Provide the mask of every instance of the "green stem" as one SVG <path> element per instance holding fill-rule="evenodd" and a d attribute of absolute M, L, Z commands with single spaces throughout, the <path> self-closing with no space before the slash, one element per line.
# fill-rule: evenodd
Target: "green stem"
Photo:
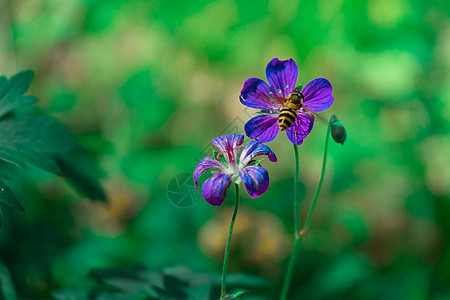
<path fill-rule="evenodd" d="M 226 276 L 228 265 L 228 263 L 230 248 L 231 241 L 233 229 L 239 206 L 239 185 L 235 183 L 235 187 L 236 199 L 235 206 L 229 229 L 226 247 L 224 258 L 222 276 L 221 298 L 219 299 L 225 299 L 226 293 L 225 288 L 226 290 Z"/>
<path fill-rule="evenodd" d="M 298 249 L 301 243 L 307 232 L 322 186 L 326 167 L 327 157 L 328 143 L 331 127 L 332 120 L 331 117 L 328 126 L 326 136 L 323 159 L 322 169 L 320 178 L 318 186 L 306 221 L 304 227 L 300 232 L 299 221 L 299 204 L 297 200 L 297 185 L 299 169 L 299 165 L 297 147 L 298 146 L 294 145 L 296 165 L 296 171 L 294 181 L 294 201 L 295 223 L 295 240 L 288 267 L 281 295 L 279 300 L 286 300 L 292 276 Z"/>
<path fill-rule="evenodd" d="M 280 298 L 281 300 L 285 300 L 287 297 L 293 272 L 298 249 L 300 246 L 302 240 L 301 237 L 296 234 L 293 249 L 290 258 L 286 275 L 285 280 Z"/>
<path fill-rule="evenodd" d="M 312 203 L 311 206 L 307 219 L 303 228 L 301 232 L 301 236 L 304 237 L 306 234 L 309 227 L 316 204 L 322 187 L 325 172 L 327 160 L 327 158 L 328 142 L 331 128 L 332 120 L 331 118 L 330 118 L 327 131 L 325 143 L 323 158 L 323 161 L 321 174 L 318 186 Z"/>
<path fill-rule="evenodd" d="M 297 193 L 298 195 L 297 189 L 298 185 L 299 169 L 298 148 L 296 144 L 293 144 L 294 146 L 295 165 L 294 188 L 294 213 L 295 233 L 295 237 L 293 249 L 290 258 L 286 275 L 282 291 L 280 298 L 281 300 L 285 300 L 287 296 L 292 276 L 298 249 L 301 243 L 301 238 L 299 234 L 300 224 L 299 204 L 297 198 Z"/>
<path fill-rule="evenodd" d="M 295 165 L 294 188 L 294 210 L 295 230 L 295 235 L 297 236 L 299 232 L 300 228 L 300 217 L 299 202 L 297 198 L 298 196 L 298 186 L 299 168 L 298 147 L 296 144 L 293 144 L 294 147 Z"/>

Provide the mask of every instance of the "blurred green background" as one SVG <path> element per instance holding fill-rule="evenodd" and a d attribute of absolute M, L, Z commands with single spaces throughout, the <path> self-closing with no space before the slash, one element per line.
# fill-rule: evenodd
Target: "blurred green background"
<path fill-rule="evenodd" d="M 182 264 L 197 271 L 220 272 L 226 235 L 233 203 L 233 191 L 222 207 L 213 207 L 195 196 L 193 205 L 178 208 L 168 197 L 169 181 L 190 175 L 197 163 L 210 148 L 212 138 L 229 133 L 242 133 L 244 124 L 255 111 L 240 104 L 238 98 L 245 79 L 253 77 L 265 78 L 265 65 L 274 57 L 295 59 L 300 69 L 299 82 L 325 76 L 334 86 L 335 105 L 321 115 L 326 118 L 334 111 L 346 126 L 348 137 L 344 146 L 330 143 L 328 167 L 323 188 L 308 236 L 304 242 L 296 265 L 290 299 L 450 299 L 450 125 L 450 6 L 448 1 L 393 0 L 279 1 L 193 1 L 0 0 L 0 73 L 9 77 L 22 70 L 31 69 L 36 74 L 28 94 L 38 97 L 37 106 L 63 122 L 83 145 L 96 155 L 106 175 L 102 181 L 109 199 L 107 204 L 84 199 L 60 178 L 32 168 L 29 177 L 17 178 L 15 190 L 27 213 L 4 209 L 4 223 L 0 231 L 0 258 L 10 272 L 19 297 L 33 299 L 50 298 L 50 291 L 83 285 L 83 278 L 92 268 L 143 265 L 155 270 Z M 262 162 L 269 170 L 271 181 L 269 192 L 253 200 L 242 190 L 242 202 L 232 246 L 229 270 L 262 276 L 272 284 L 265 296 L 270 300 L 278 297 L 293 240 L 292 176 L 294 171 L 292 147 L 284 134 L 268 144 L 279 157 L 278 163 Z M 300 149 L 301 213 L 304 220 L 318 182 L 326 127 L 325 123 L 318 122 Z"/>

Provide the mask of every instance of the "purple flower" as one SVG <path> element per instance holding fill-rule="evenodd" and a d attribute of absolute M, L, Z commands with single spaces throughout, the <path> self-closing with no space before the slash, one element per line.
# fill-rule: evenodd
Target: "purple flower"
<path fill-rule="evenodd" d="M 257 141 L 250 141 L 245 147 L 241 146 L 244 140 L 244 135 L 228 135 L 214 138 L 212 142 L 220 151 L 217 155 L 217 160 L 206 157 L 199 162 L 193 173 L 194 182 L 198 190 L 198 179 L 205 171 L 214 169 L 219 170 L 203 183 L 202 194 L 206 201 L 212 205 L 216 206 L 220 206 L 223 202 L 226 196 L 226 191 L 233 181 L 238 184 L 242 181 L 248 193 L 252 197 L 258 197 L 268 190 L 269 182 L 269 178 L 267 170 L 260 166 L 256 165 L 252 165 L 256 156 L 261 155 L 268 155 L 270 161 L 276 162 L 277 158 L 269 147 Z"/>
<path fill-rule="evenodd" d="M 262 80 L 257 78 L 250 78 L 245 81 L 240 97 L 241 103 L 249 107 L 262 110 L 261 114 L 248 121 L 245 125 L 245 131 L 248 136 L 261 142 L 268 142 L 273 140 L 280 130 L 281 124 L 279 121 L 281 111 L 289 101 L 290 95 L 296 89 L 296 85 L 298 74 L 298 68 L 296 64 L 292 59 L 281 61 L 277 58 L 273 58 L 268 64 L 266 70 L 267 79 L 269 84 Z M 314 120 L 313 112 L 319 112 L 327 109 L 333 104 L 332 88 L 331 84 L 326 78 L 317 78 L 307 84 L 300 92 L 300 105 L 294 110 L 297 116 L 291 126 L 286 129 L 287 135 L 290 141 L 298 145 L 302 144 L 304 139 L 310 132 L 313 126 Z"/>

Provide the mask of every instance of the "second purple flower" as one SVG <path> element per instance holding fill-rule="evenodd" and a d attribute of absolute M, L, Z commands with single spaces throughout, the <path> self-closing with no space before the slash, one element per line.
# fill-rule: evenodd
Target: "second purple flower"
<path fill-rule="evenodd" d="M 261 143 L 254 141 L 250 141 L 245 147 L 241 146 L 244 140 L 244 135 L 228 135 L 214 138 L 212 142 L 220 151 L 217 155 L 217 160 L 207 157 L 203 158 L 198 164 L 193 173 L 194 182 L 198 190 L 198 180 L 201 175 L 208 170 L 218 170 L 212 176 L 203 183 L 202 194 L 206 201 L 212 205 L 216 206 L 220 206 L 226 197 L 226 191 L 232 182 L 237 183 L 243 182 L 248 194 L 252 197 L 258 197 L 267 191 L 269 184 L 269 178 L 267 170 L 260 166 L 254 164 L 253 158 L 260 155 L 267 155 L 270 161 L 276 162 L 277 158 L 269 147 Z"/>

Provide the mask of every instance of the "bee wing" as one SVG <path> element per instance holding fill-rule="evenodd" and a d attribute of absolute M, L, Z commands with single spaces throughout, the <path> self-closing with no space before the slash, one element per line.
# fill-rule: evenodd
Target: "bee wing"
<path fill-rule="evenodd" d="M 286 131 L 288 137 L 291 142 L 297 145 L 301 145 L 306 137 L 310 132 L 312 129 L 314 122 L 314 116 L 308 113 L 299 113 L 296 120 L 295 121 Z"/>
<path fill-rule="evenodd" d="M 275 105 L 280 105 L 284 104 L 286 100 L 284 98 L 280 97 L 270 97 L 270 102 L 274 104 Z"/>
<path fill-rule="evenodd" d="M 281 109 L 285 106 L 285 99 L 278 97 L 271 97 L 270 96 L 269 101 L 272 106 L 270 109 L 260 110 L 262 111 L 257 112 L 257 114 L 278 114 Z"/>
<path fill-rule="evenodd" d="M 327 121 L 322 117 L 316 113 L 312 111 L 308 108 L 306 106 L 302 106 L 302 109 L 306 112 L 312 115 L 314 118 L 319 119 L 324 122 L 327 123 Z"/>
<path fill-rule="evenodd" d="M 279 109 L 280 109 L 285 106 L 285 103 L 286 99 L 279 97 L 271 97 L 270 100 L 271 102 L 274 106 L 274 108 Z"/>

